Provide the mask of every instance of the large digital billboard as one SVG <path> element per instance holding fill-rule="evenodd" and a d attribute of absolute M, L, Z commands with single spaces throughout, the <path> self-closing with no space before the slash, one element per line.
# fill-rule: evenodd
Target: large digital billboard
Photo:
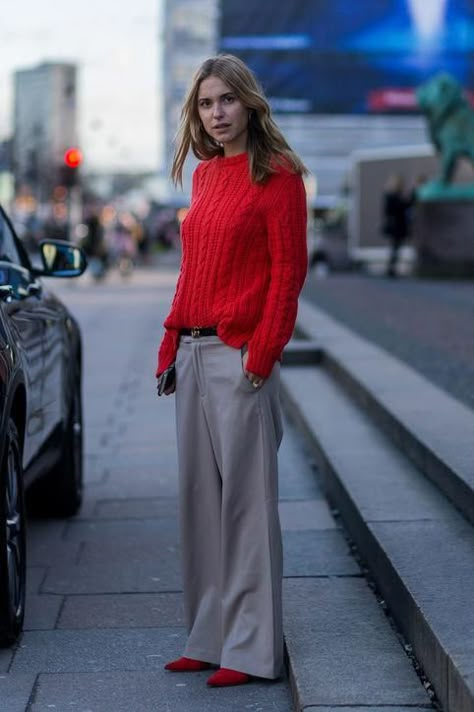
<path fill-rule="evenodd" d="M 278 2 L 271 0 L 221 0 L 221 35 L 220 51 L 239 55 L 256 72 L 275 111 L 314 113 L 397 113 L 417 110 L 414 89 L 425 80 L 440 71 L 447 71 L 456 77 L 467 90 L 474 90 L 474 0 L 289 0 Z"/>

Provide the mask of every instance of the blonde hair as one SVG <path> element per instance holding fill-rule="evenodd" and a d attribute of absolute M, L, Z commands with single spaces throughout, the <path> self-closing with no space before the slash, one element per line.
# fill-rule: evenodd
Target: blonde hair
<path fill-rule="evenodd" d="M 247 150 L 249 155 L 249 165 L 251 180 L 256 183 L 264 182 L 275 170 L 275 164 L 283 165 L 299 174 L 307 175 L 308 171 L 299 157 L 293 152 L 272 118 L 270 107 L 259 84 L 254 75 L 242 60 L 232 55 L 224 54 L 205 60 L 195 74 L 181 111 L 181 121 L 176 141 L 176 148 L 171 173 L 173 183 L 182 185 L 182 175 L 184 163 L 190 149 L 199 160 L 208 160 L 216 156 L 224 156 L 223 147 L 205 132 L 198 111 L 198 93 L 202 81 L 212 76 L 221 79 L 234 93 L 249 113 Z"/>

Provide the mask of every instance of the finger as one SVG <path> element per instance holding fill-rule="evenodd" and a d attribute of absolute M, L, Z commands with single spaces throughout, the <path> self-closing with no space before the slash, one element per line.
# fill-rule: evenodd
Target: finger
<path fill-rule="evenodd" d="M 263 379 L 261 377 L 254 373 L 249 371 L 247 371 L 245 372 L 249 380 L 253 381 L 252 382 L 256 381 L 261 382 L 263 382 Z"/>

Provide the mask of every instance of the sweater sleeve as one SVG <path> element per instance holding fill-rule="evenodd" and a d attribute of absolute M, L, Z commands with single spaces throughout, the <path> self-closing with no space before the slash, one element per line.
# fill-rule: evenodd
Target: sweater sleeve
<path fill-rule="evenodd" d="M 269 376 L 275 362 L 280 358 L 284 347 L 291 337 L 296 321 L 298 297 L 307 273 L 307 214 L 305 189 L 301 176 L 293 173 L 279 178 L 277 190 L 273 193 L 267 211 L 267 223 L 268 245 L 271 261 L 270 282 L 261 318 L 253 335 L 248 344 L 248 359 L 246 367 L 249 371 L 264 378 Z"/>
<path fill-rule="evenodd" d="M 161 342 L 158 353 L 158 362 L 156 372 L 156 378 L 171 365 L 175 360 L 178 347 L 179 333 L 174 329 L 166 329 L 165 334 Z"/>
<path fill-rule="evenodd" d="M 155 374 L 157 377 L 171 365 L 175 360 L 179 342 L 179 332 L 175 329 L 166 327 L 164 336 L 159 347 L 158 354 L 158 362 Z M 198 191 L 200 163 L 193 172 L 192 184 L 191 205 L 196 198 Z M 181 276 L 180 272 L 171 309 L 172 311 L 179 292 Z"/>

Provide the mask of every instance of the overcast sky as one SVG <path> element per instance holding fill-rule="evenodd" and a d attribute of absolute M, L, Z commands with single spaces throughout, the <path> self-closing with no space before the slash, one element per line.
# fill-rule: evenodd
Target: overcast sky
<path fill-rule="evenodd" d="M 122 169 L 129 170 L 156 169 L 163 148 L 159 144 L 158 125 L 161 108 L 159 103 L 158 42 L 162 0 L 93 0 L 89 2 L 70 2 L 63 0 L 0 0 L 0 140 L 8 137 L 12 132 L 13 70 L 34 66 L 43 61 L 71 61 L 79 64 L 79 133 L 87 168 Z"/>

